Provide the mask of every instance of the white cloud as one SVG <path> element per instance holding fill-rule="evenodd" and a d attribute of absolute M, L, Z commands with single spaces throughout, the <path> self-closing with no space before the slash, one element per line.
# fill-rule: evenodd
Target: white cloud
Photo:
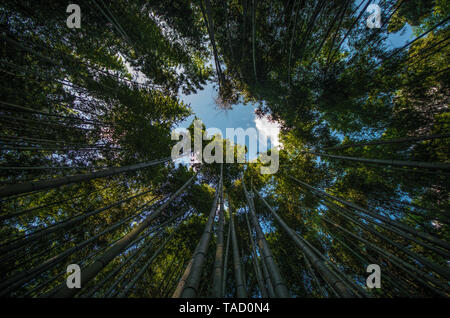
<path fill-rule="evenodd" d="M 260 152 L 264 152 L 266 149 L 263 148 L 267 147 L 267 140 L 269 139 L 273 148 L 282 146 L 279 140 L 280 127 L 279 123 L 269 121 L 268 117 L 266 116 L 259 118 L 255 115 L 254 120 L 256 128 L 258 132 L 259 138 L 259 146 Z"/>

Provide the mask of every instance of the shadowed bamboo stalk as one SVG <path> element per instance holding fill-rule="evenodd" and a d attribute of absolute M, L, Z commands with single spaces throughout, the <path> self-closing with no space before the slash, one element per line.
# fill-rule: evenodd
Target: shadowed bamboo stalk
<path fill-rule="evenodd" d="M 262 251 L 263 248 L 260 241 L 259 242 L 258 237 L 256 231 L 255 229 L 255 235 L 256 239 L 258 242 L 260 258 L 262 266 L 264 280 L 266 284 L 268 292 L 268 297 L 273 298 L 277 297 L 275 293 L 274 286 L 272 279 L 269 272 L 267 263 Z M 250 213 L 250 206 L 255 202 L 251 201 L 246 210 L 247 217 L 246 218 L 248 221 L 248 216 Z"/>
<path fill-rule="evenodd" d="M 172 158 L 168 157 L 166 158 L 132 165 L 121 167 L 116 167 L 94 172 L 86 174 L 82 174 L 62 177 L 49 180 L 43 180 L 11 185 L 0 188 L 0 197 L 3 197 L 30 192 L 54 188 L 73 183 L 77 183 L 99 178 L 115 175 L 126 172 L 134 171 L 169 161 Z"/>
<path fill-rule="evenodd" d="M 340 297 L 354 297 L 353 293 L 349 290 L 346 287 L 338 277 L 327 267 L 313 251 L 309 248 L 304 239 L 295 233 L 281 218 L 272 208 L 258 192 L 256 192 L 259 197 L 281 226 L 285 230 L 289 236 L 303 252 L 307 255 L 308 259 L 310 259 L 312 264 L 325 280 L 329 281 L 333 288 L 334 287 Z"/>
<path fill-rule="evenodd" d="M 323 203 L 329 208 L 328 204 L 329 204 L 338 209 L 337 213 L 341 213 L 338 211 L 345 211 L 343 212 L 356 217 L 360 217 L 364 219 L 372 224 L 385 229 L 395 234 L 400 236 L 405 239 L 416 243 L 429 250 L 433 251 L 438 254 L 444 257 L 450 257 L 450 254 L 446 251 L 440 248 L 433 245 L 428 244 L 426 241 L 422 241 L 416 238 L 416 237 L 398 229 L 379 222 L 375 222 L 372 218 L 376 218 L 374 216 L 370 215 L 359 214 L 352 210 L 336 205 L 329 197 L 325 196 L 318 192 L 311 191 L 311 189 L 309 189 L 313 195 L 317 196 L 328 203 Z M 378 236 L 381 235 L 380 233 L 374 234 Z M 386 236 L 382 236 L 383 241 Z M 304 189 L 300 190 L 306 193 Z M 372 228 L 368 231 L 374 231 Z M 358 224 L 362 224 L 360 221 Z M 334 211 L 334 208 L 331 209 Z"/>
<path fill-rule="evenodd" d="M 241 265 L 239 251 L 237 239 L 234 223 L 233 213 L 233 209 L 231 204 L 229 201 L 229 214 L 230 218 L 231 236 L 233 256 L 233 264 L 235 279 L 236 289 L 236 293 L 238 298 L 244 298 L 248 297 L 246 287 L 245 289 L 243 277 L 241 269 Z"/>
<path fill-rule="evenodd" d="M 334 196 L 327 193 L 326 192 L 311 186 L 291 176 L 288 176 L 292 179 L 309 189 L 321 195 L 332 199 L 343 204 L 352 208 L 360 211 L 375 218 L 383 221 L 388 224 L 404 231 L 413 235 L 419 236 L 421 238 L 428 241 L 449 251 L 450 251 L 450 244 L 442 240 L 432 236 L 426 233 L 421 232 L 410 227 L 409 226 L 386 217 L 379 214 L 374 213 L 356 204 Z"/>
<path fill-rule="evenodd" d="M 326 157 L 345 160 L 360 162 L 365 163 L 370 163 L 383 165 L 394 166 L 398 166 L 402 167 L 404 166 L 416 168 L 432 169 L 443 170 L 447 171 L 450 170 L 450 164 L 446 163 L 441 163 L 435 162 L 437 163 L 419 162 L 415 161 L 393 160 L 371 159 L 355 157 L 343 156 L 333 155 L 322 153 L 313 152 L 305 151 L 305 153 L 314 155 L 322 157 Z"/>
<path fill-rule="evenodd" d="M 93 242 L 103 235 L 112 231 L 120 227 L 126 222 L 143 213 L 143 211 L 140 211 L 119 221 L 97 234 L 86 240 L 78 244 L 47 260 L 35 267 L 18 273 L 8 279 L 0 285 L 0 296 L 3 296 L 19 288 L 27 282 L 34 278 L 38 275 L 51 268 L 71 255 L 75 252 L 79 250 Z M 54 289 L 51 293 L 55 292 L 56 289 Z M 59 286 L 66 285 L 65 283 Z"/>
<path fill-rule="evenodd" d="M 339 207 L 331 202 L 325 204 L 329 208 L 328 204 L 332 205 L 335 208 L 331 209 L 336 212 L 340 215 L 349 220 L 363 229 L 395 247 L 415 260 L 420 262 L 448 280 L 450 279 L 450 271 L 446 268 L 439 265 L 404 247 L 388 238 L 387 236 L 380 233 L 371 227 L 368 226 L 357 220 L 353 217 L 347 214 L 345 210 Z"/>
<path fill-rule="evenodd" d="M 182 267 L 182 263 L 180 267 L 175 266 L 180 262 L 175 263 L 176 257 L 173 257 L 171 262 L 158 286 L 155 290 L 152 290 L 152 296 L 153 298 L 155 294 L 159 297 L 163 297 L 167 287 L 169 286 L 172 281 L 173 277 L 179 272 Z"/>
<path fill-rule="evenodd" d="M 414 204 L 409 204 L 405 202 L 399 201 L 394 199 L 390 199 L 389 202 L 384 202 L 378 198 L 371 198 L 371 200 L 376 201 L 379 205 L 383 206 L 383 204 L 390 210 L 394 210 L 395 212 L 407 215 L 411 214 L 419 216 L 426 219 L 430 221 L 436 220 L 440 222 L 445 224 L 450 225 L 450 218 L 443 215 L 436 215 L 439 213 L 445 214 L 445 212 L 439 211 L 435 211 L 431 208 L 426 209 L 419 206 L 414 206 Z M 374 194 L 376 197 L 377 195 L 375 192 Z M 421 212 L 417 211 L 418 208 Z"/>
<path fill-rule="evenodd" d="M 192 266 L 194 261 L 194 257 L 196 254 L 198 250 L 199 245 L 198 244 L 196 248 L 194 251 L 193 255 L 190 260 L 186 267 L 185 271 L 184 271 L 182 276 L 179 281 L 175 290 L 172 296 L 172 298 L 180 298 L 188 277 L 189 277 L 190 274 L 192 270 Z"/>
<path fill-rule="evenodd" d="M 349 148 L 354 147 L 359 147 L 375 145 L 393 144 L 395 143 L 412 142 L 430 140 L 436 139 L 449 138 L 450 134 L 440 134 L 438 135 L 420 136 L 414 137 L 392 138 L 394 139 L 381 140 L 371 141 L 359 143 L 342 145 L 331 147 L 326 147 L 320 150 L 340 150 Z"/>
<path fill-rule="evenodd" d="M 329 37 L 333 30 L 333 28 L 339 18 L 342 16 L 351 0 L 345 0 L 347 1 L 343 1 L 340 10 L 336 12 L 332 21 L 324 37 L 323 37 L 313 58 L 312 61 L 316 61 L 317 59 L 318 54 L 321 52 L 322 48 L 326 41 Z"/>
<path fill-rule="evenodd" d="M 129 201 L 137 197 L 139 197 L 148 193 L 153 190 L 149 190 L 140 193 L 136 195 L 125 198 L 107 206 L 93 211 L 82 214 L 61 222 L 51 225 L 46 228 L 39 230 L 24 236 L 5 243 L 0 247 L 0 253 L 3 254 L 11 251 L 29 243 L 42 237 L 63 229 L 70 227 L 77 223 L 81 222 L 87 218 L 91 216 L 120 205 L 125 202 Z M 157 198 L 155 197 L 145 204 L 149 204 Z"/>
<path fill-rule="evenodd" d="M 231 222 L 229 222 L 228 226 L 228 230 L 226 246 L 225 253 L 223 270 L 223 274 L 222 291 L 222 296 L 225 297 L 226 288 L 227 272 L 228 259 L 230 243 L 231 231 Z"/>
<path fill-rule="evenodd" d="M 350 34 L 354 27 L 358 21 L 363 15 L 366 11 L 366 10 L 371 3 L 373 1 L 369 0 L 368 0 L 364 7 L 362 9 L 357 17 L 353 22 L 352 24 L 348 29 L 346 33 L 339 43 L 337 47 L 334 51 L 329 60 L 329 64 L 332 61 L 334 56 L 339 52 L 341 47 L 347 38 Z M 328 58 L 327 61 L 327 70 L 329 65 L 328 62 Z M 361 6 L 362 5 L 364 1 L 363 0 L 359 6 Z"/>
<path fill-rule="evenodd" d="M 311 275 L 316 286 L 316 287 L 323 296 L 326 296 L 326 292 L 325 292 L 323 287 L 320 283 L 314 271 L 308 258 L 304 252 L 302 254 L 308 271 Z"/>
<path fill-rule="evenodd" d="M 361 298 L 364 297 L 369 298 L 369 296 L 364 289 L 363 289 L 351 279 L 336 266 L 330 259 L 326 257 L 310 243 L 306 240 L 301 237 L 297 232 L 296 235 L 302 239 L 305 244 L 319 257 L 328 268 L 330 272 L 340 280 L 345 287 L 355 295 L 355 297 Z"/>
<path fill-rule="evenodd" d="M 246 212 L 245 217 L 246 221 L 251 244 L 252 252 L 252 257 L 255 273 L 257 280 L 257 281 L 261 295 L 262 298 L 267 298 L 268 294 L 265 286 L 260 266 L 259 267 L 258 259 L 255 246 L 255 242 L 254 242 L 248 217 L 247 213 Z"/>
<path fill-rule="evenodd" d="M 393 277 L 393 275 L 387 270 L 383 270 L 384 276 L 385 274 L 384 278 L 389 284 L 393 289 L 397 289 L 403 297 L 408 297 L 413 296 L 407 292 L 407 288 L 404 288 L 398 279 Z M 336 236 L 333 236 L 335 241 L 337 241 L 343 246 L 353 255 L 360 261 L 363 266 L 363 268 L 367 268 L 368 265 L 371 264 L 375 263 L 375 260 L 370 262 L 367 260 L 353 249 Z"/>
<path fill-rule="evenodd" d="M 261 258 L 260 256 L 261 261 L 263 274 L 264 276 L 264 280 L 265 282 L 267 287 L 268 295 L 270 298 L 274 298 L 276 297 L 272 282 L 271 281 L 268 269 L 267 270 L 267 265 L 263 256 L 262 255 L 261 250 L 260 248 L 260 252 Z"/>
<path fill-rule="evenodd" d="M 197 176 L 197 171 L 186 183 L 170 196 L 168 200 L 164 203 L 152 213 L 123 238 L 112 247 L 110 248 L 84 271 L 81 280 L 81 284 L 82 288 L 92 279 L 108 264 L 126 248 L 132 240 L 133 240 L 151 224 L 163 211 L 167 206 L 185 190 Z M 64 282 L 56 289 L 60 289 L 55 293 L 54 297 L 70 297 L 75 295 L 79 290 L 68 288 Z"/>
<path fill-rule="evenodd" d="M 130 254 L 124 261 L 121 261 L 120 265 L 115 268 L 115 269 L 111 271 L 98 283 L 84 296 L 81 297 L 85 298 L 89 298 L 93 297 L 100 288 L 113 277 L 127 264 L 141 251 L 138 247 L 137 249 Z M 133 242 L 131 242 L 129 246 L 132 246 L 139 241 L 146 237 L 146 236 L 136 238 Z M 152 241 L 153 237 L 149 239 Z"/>
<path fill-rule="evenodd" d="M 218 74 L 219 86 L 223 85 L 223 75 L 220 63 L 218 51 L 216 46 L 215 37 L 215 31 L 211 8 L 211 4 L 209 0 L 205 0 L 205 8 L 203 5 L 203 0 L 200 0 L 199 2 L 201 10 L 207 29 L 213 51 L 214 61 L 215 61 L 217 76 Z"/>
<path fill-rule="evenodd" d="M 180 297 L 185 298 L 196 297 L 201 275 L 202 268 L 205 260 L 209 242 L 210 240 L 214 218 L 217 208 L 218 198 L 220 189 L 218 185 L 216 193 L 204 231 L 196 248 L 191 260 L 188 265 L 172 297 L 176 298 Z"/>
<path fill-rule="evenodd" d="M 242 255 L 240 259 L 241 268 L 242 278 L 244 286 L 248 291 L 249 289 L 248 282 L 246 276 L 245 266 L 244 257 L 244 248 L 242 245 L 240 255 Z"/>
<path fill-rule="evenodd" d="M 257 80 L 256 61 L 255 52 L 256 32 L 255 30 L 256 24 L 255 20 L 256 16 L 256 12 L 257 0 L 252 0 L 252 52 L 253 68 L 255 80 L 256 82 Z"/>
<path fill-rule="evenodd" d="M 288 62 L 288 67 L 287 72 L 288 76 L 287 81 L 289 85 L 291 82 L 291 65 L 292 51 L 296 30 L 297 21 L 298 13 L 298 9 L 297 5 L 299 5 L 299 0 L 298 1 L 294 1 L 293 8 L 294 13 L 295 11 L 295 15 L 292 33 L 290 41 L 289 49 Z M 289 30 L 291 17 L 292 17 L 292 13 L 290 16 L 289 25 L 287 29 L 288 30 Z"/>
<path fill-rule="evenodd" d="M 177 287 L 177 281 L 179 281 L 178 277 L 179 278 L 183 273 L 183 270 L 187 264 L 187 261 L 185 261 L 181 263 L 181 264 L 177 269 L 177 270 L 172 280 L 168 282 L 161 294 L 163 298 L 169 298 L 170 296 L 171 290 L 173 290 L 173 286 L 176 287 Z"/>
<path fill-rule="evenodd" d="M 125 261 L 121 262 L 120 266 L 114 270 L 113 270 L 99 283 L 86 295 L 80 296 L 83 298 L 88 298 L 95 294 L 97 290 L 101 287 L 112 277 L 125 265 L 130 261 L 142 250 L 136 249 Z M 175 215 L 170 219 L 166 221 L 154 228 L 149 229 L 146 233 L 139 236 L 129 244 L 126 248 L 127 249 L 134 245 L 138 242 L 149 236 L 154 232 L 157 231 L 158 233 L 162 231 L 165 225 L 170 223 L 180 215 Z M 102 251 L 111 246 L 112 246 L 124 236 L 123 235 L 117 239 L 102 250 Z M 153 235 L 147 242 L 151 242 L 154 237 Z M 85 266 L 81 269 L 84 270 Z"/>
<path fill-rule="evenodd" d="M 305 50 L 307 49 L 308 45 L 309 36 L 314 26 L 322 11 L 326 5 L 328 1 L 324 0 L 319 0 L 316 5 L 312 14 L 311 18 L 306 25 L 306 29 L 303 33 L 302 40 L 300 44 L 300 55 L 297 60 L 302 60 L 304 55 Z"/>
<path fill-rule="evenodd" d="M 122 268 L 129 262 L 134 259 L 135 256 L 141 252 L 141 249 L 137 248 L 129 257 L 127 257 L 125 261 L 122 261 L 120 265 L 115 269 L 109 272 L 99 283 L 95 285 L 93 289 L 89 291 L 89 293 L 81 297 L 88 298 L 92 297 L 107 281 L 108 281 L 119 272 L 121 268 Z M 158 233 L 162 231 L 164 226 L 170 223 L 180 216 L 178 214 L 171 217 L 172 218 L 164 222 L 156 228 L 151 229 L 148 233 L 139 236 L 129 244 L 128 248 L 134 245 L 138 242 L 151 235 L 153 232 L 158 231 Z M 148 243 L 150 243 L 155 236 L 149 237 Z M 108 293 L 106 291 L 105 295 Z"/>
<path fill-rule="evenodd" d="M 347 0 L 345 4 L 340 13 L 339 21 L 335 32 L 334 33 L 327 56 L 326 61 L 326 70 L 328 70 L 330 63 L 330 57 L 332 52 L 333 52 L 336 40 L 338 35 L 339 35 L 342 23 L 343 23 L 346 11 L 347 11 L 349 6 L 352 2 L 351 0 Z"/>
<path fill-rule="evenodd" d="M 445 24 L 450 18 L 450 16 L 447 16 L 447 17 L 415 38 L 411 41 L 409 41 L 404 45 L 401 47 L 394 49 L 391 54 L 377 63 L 372 69 L 372 72 L 375 72 L 378 68 L 378 66 L 382 66 L 393 57 L 416 42 L 427 35 L 428 34 L 432 32 L 439 27 Z"/>
<path fill-rule="evenodd" d="M 82 197 L 86 199 L 93 194 L 104 190 L 110 187 L 110 185 L 109 185 L 100 189 L 94 190 L 86 194 L 79 195 L 68 198 L 69 199 L 60 200 L 52 202 L 42 205 L 35 207 L 22 210 L 0 216 L 0 222 L 1 222 L 8 219 L 13 218 L 20 216 L 24 214 L 30 213 L 34 211 L 46 208 L 62 203 L 73 201 Z"/>
<path fill-rule="evenodd" d="M 282 278 L 278 267 L 275 262 L 272 254 L 268 245 L 266 241 L 255 212 L 253 203 L 252 199 L 247 191 L 244 181 L 243 183 L 244 193 L 248 204 L 251 218 L 254 227 L 256 232 L 256 236 L 259 244 L 262 255 L 266 263 L 268 269 L 275 293 L 276 297 L 285 298 L 289 298 L 289 292 Z"/>
<path fill-rule="evenodd" d="M 147 208 L 146 207 L 153 202 L 156 197 L 155 197 L 141 205 L 136 208 L 137 213 L 131 215 L 124 219 L 118 221 L 101 233 L 106 233 L 118 227 L 116 226 L 122 224 L 128 220 L 141 214 L 152 207 L 155 203 L 151 207 Z M 25 247 L 29 249 L 28 253 L 32 253 L 30 248 L 40 244 L 38 238 L 34 238 L 31 240 L 26 237 L 24 240 L 16 242 L 21 244 L 21 246 L 27 244 Z M 13 256 L 19 252 L 12 249 L 11 246 L 6 245 L 7 243 L 5 245 L 6 254 L 0 258 L 0 262 L 4 262 L 8 261 Z M 42 255 L 48 254 L 52 250 L 61 247 L 65 243 L 71 240 L 70 236 L 61 243 L 57 244 L 52 247 L 48 249 L 44 249 L 38 254 L 33 256 L 36 257 Z M 71 233 L 75 230 L 79 229 L 84 225 L 81 223 L 73 226 L 69 231 L 63 234 Z M 18 258 L 14 258 L 12 261 L 22 258 L 20 257 Z M 36 231 L 35 233 L 39 234 L 42 232 Z M 98 234 L 94 237 L 98 237 L 102 234 Z M 51 243 L 48 239 L 45 243 Z M 54 225 L 58 225 L 61 223 L 57 223 Z M 26 258 L 23 262 L 27 262 Z M 24 253 L 27 253 L 26 248 Z M 156 202 L 159 203 L 163 200 Z M 41 230 L 46 230 L 46 228 Z M 91 240 L 92 238 L 87 239 Z M 76 231 L 74 234 L 76 235 Z M 52 229 L 52 227 L 49 228 Z"/>
<path fill-rule="evenodd" d="M 66 269 L 63 270 L 63 271 L 52 277 L 39 284 L 20 297 L 26 297 L 30 296 L 35 292 L 45 286 L 49 284 L 67 273 Z M 80 269 L 82 270 L 86 267 L 85 263 L 92 257 L 98 254 L 103 251 L 111 245 L 118 241 L 121 238 L 118 238 L 110 244 L 106 246 L 91 253 L 76 264 L 83 265 L 85 265 Z"/>
<path fill-rule="evenodd" d="M 439 280 L 435 279 L 426 273 L 418 269 L 412 265 L 404 261 L 400 258 L 360 237 L 351 232 L 322 215 L 321 219 L 337 228 L 346 233 L 352 237 L 362 242 L 371 248 L 394 264 L 403 269 L 405 272 L 410 274 L 413 278 L 417 280 L 422 280 L 419 278 L 423 278 L 427 281 L 431 282 L 437 286 L 439 286 L 444 289 L 448 289 L 448 286 L 443 285 Z M 423 285 L 430 290 L 440 296 L 448 297 L 446 293 L 442 291 L 437 289 L 424 281 Z M 413 276 L 414 273 L 417 276 Z"/>
<path fill-rule="evenodd" d="M 148 268 L 151 264 L 160 254 L 164 248 L 167 243 L 171 240 L 175 233 L 177 228 L 175 228 L 173 232 L 166 239 L 155 252 L 152 256 L 145 264 L 141 269 L 128 284 L 126 284 L 125 288 L 119 293 L 117 297 L 124 297 L 128 294 L 129 290 L 133 287 L 139 278 L 146 272 Z"/>
<path fill-rule="evenodd" d="M 393 9 L 392 11 L 383 21 L 380 29 L 384 29 L 384 27 L 390 23 L 391 19 L 398 10 L 402 5 L 404 3 L 408 1 L 406 0 L 398 0 L 389 8 L 389 12 L 392 8 Z M 367 38 L 363 45 L 364 47 L 367 46 L 371 49 L 375 46 L 373 45 L 377 45 L 384 39 L 382 38 L 375 39 L 378 37 L 376 37 L 377 33 L 374 32 L 368 37 Z M 360 51 L 355 54 L 348 60 L 347 65 L 351 65 L 355 58 L 360 56 L 363 52 L 364 51 Z"/>
<path fill-rule="evenodd" d="M 215 259 L 214 266 L 213 291 L 213 296 L 218 298 L 223 297 L 222 289 L 223 277 L 223 248 L 224 234 L 223 236 L 224 228 L 224 213 L 223 190 L 223 163 L 221 164 L 220 183 L 220 192 L 219 194 L 220 198 L 219 213 L 219 217 L 217 231 L 217 239 Z"/>
<path fill-rule="evenodd" d="M 103 295 L 102 297 L 105 298 L 109 298 L 114 297 L 114 296 L 118 291 L 117 287 L 125 278 L 128 274 L 132 272 L 137 265 L 138 265 L 140 260 L 147 255 L 146 253 L 154 246 L 153 241 L 154 237 L 152 237 L 147 243 L 146 241 L 146 246 L 138 250 L 136 254 L 132 255 L 134 256 L 138 254 L 139 254 L 136 259 L 134 259 L 133 263 L 128 266 L 124 271 L 118 278 L 114 279 L 113 283 Z"/>

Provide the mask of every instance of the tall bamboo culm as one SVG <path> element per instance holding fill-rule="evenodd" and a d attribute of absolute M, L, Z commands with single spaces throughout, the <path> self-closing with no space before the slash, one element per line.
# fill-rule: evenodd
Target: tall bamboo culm
<path fill-rule="evenodd" d="M 220 189 L 220 186 L 217 186 L 215 196 L 205 227 L 204 231 L 196 248 L 191 260 L 188 265 L 172 297 L 175 298 L 181 297 L 182 298 L 192 298 L 197 296 L 203 266 L 205 261 L 212 230 L 215 214 L 217 210 L 217 206 Z"/>
<path fill-rule="evenodd" d="M 256 235 L 261 252 L 262 250 L 262 255 L 266 263 L 276 297 L 283 298 L 289 298 L 289 292 L 283 280 L 278 267 L 275 262 L 272 254 L 268 245 L 266 241 L 255 212 L 253 203 L 252 198 L 249 193 L 248 194 L 244 181 L 243 183 L 244 193 L 249 206 L 250 216 L 251 219 L 256 232 Z"/>
<path fill-rule="evenodd" d="M 224 213 L 223 190 L 223 163 L 221 164 L 220 181 L 220 191 L 219 195 L 220 199 L 219 210 L 219 218 L 217 230 L 217 239 L 215 259 L 214 266 L 213 293 L 213 297 L 219 298 L 223 297 L 222 291 L 223 275 L 223 257 L 224 225 Z"/>
<path fill-rule="evenodd" d="M 129 244 L 132 241 L 154 221 L 172 201 L 190 185 L 192 181 L 196 178 L 197 174 L 195 174 L 181 187 L 169 197 L 169 199 L 152 213 L 143 221 L 113 246 L 110 248 L 101 256 L 82 272 L 81 283 L 82 289 L 92 279 L 108 264 L 126 248 Z M 81 290 L 68 288 L 64 281 L 60 286 L 57 287 L 55 291 L 49 294 L 53 297 L 71 297 Z"/>

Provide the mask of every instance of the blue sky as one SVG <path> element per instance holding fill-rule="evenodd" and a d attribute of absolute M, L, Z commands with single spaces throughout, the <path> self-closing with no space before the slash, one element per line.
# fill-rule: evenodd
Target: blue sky
<path fill-rule="evenodd" d="M 259 138 L 267 139 L 267 148 L 270 149 L 272 144 L 276 144 L 278 139 L 279 125 L 276 123 L 271 123 L 265 118 L 260 119 L 256 117 L 254 111 L 256 106 L 250 103 L 246 105 L 240 104 L 233 106 L 233 109 L 229 110 L 218 109 L 215 103 L 215 98 L 217 95 L 216 87 L 211 83 L 204 87 L 203 91 L 198 91 L 197 94 L 185 95 L 181 94 L 180 98 L 186 103 L 190 104 L 194 113 L 181 123 L 178 127 L 183 128 L 187 128 L 191 123 L 195 116 L 202 120 L 207 129 L 212 128 L 216 128 L 220 130 L 224 138 L 230 138 L 226 134 L 226 128 L 241 128 L 245 130 L 252 128 L 256 130 Z M 259 142 L 256 149 L 249 148 L 249 153 L 246 156 L 249 161 L 256 159 L 260 144 Z M 245 144 L 249 147 L 249 139 L 247 136 Z M 236 137 L 233 142 L 238 142 Z"/>
<path fill-rule="evenodd" d="M 217 95 L 216 89 L 212 83 L 207 84 L 203 90 L 197 92 L 197 94 L 185 95 L 181 94 L 180 98 L 185 102 L 191 105 L 194 114 L 201 119 L 207 128 L 214 127 L 221 129 L 225 133 L 225 128 L 235 128 L 240 127 L 244 129 L 251 127 L 255 127 L 254 118 L 254 107 L 250 104 L 245 106 L 241 104 L 234 106 L 232 110 L 221 110 L 217 108 L 214 100 Z M 192 122 L 194 115 L 192 115 L 179 125 L 181 127 L 187 127 Z"/>

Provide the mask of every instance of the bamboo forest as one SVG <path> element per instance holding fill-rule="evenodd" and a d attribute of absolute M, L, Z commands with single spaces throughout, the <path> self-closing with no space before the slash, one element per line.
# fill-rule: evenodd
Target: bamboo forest
<path fill-rule="evenodd" d="M 1 47 L 0 76 L 0 296 L 8 298 L 446 298 L 450 297 L 450 211 L 449 207 L 450 145 L 449 0 L 83 0 L 63 1 L 3 0 L 0 5 Z M 250 157 L 250 144 L 219 134 L 206 135 L 209 127 L 195 110 L 196 103 L 186 102 L 185 96 L 198 96 L 209 85 L 215 86 L 210 112 L 232 115 L 240 107 L 279 126 L 278 142 Z M 409 34 L 407 40 L 391 44 L 394 35 Z M 186 134 L 173 134 L 185 121 Z M 184 149 L 177 147 L 183 138 Z"/>

